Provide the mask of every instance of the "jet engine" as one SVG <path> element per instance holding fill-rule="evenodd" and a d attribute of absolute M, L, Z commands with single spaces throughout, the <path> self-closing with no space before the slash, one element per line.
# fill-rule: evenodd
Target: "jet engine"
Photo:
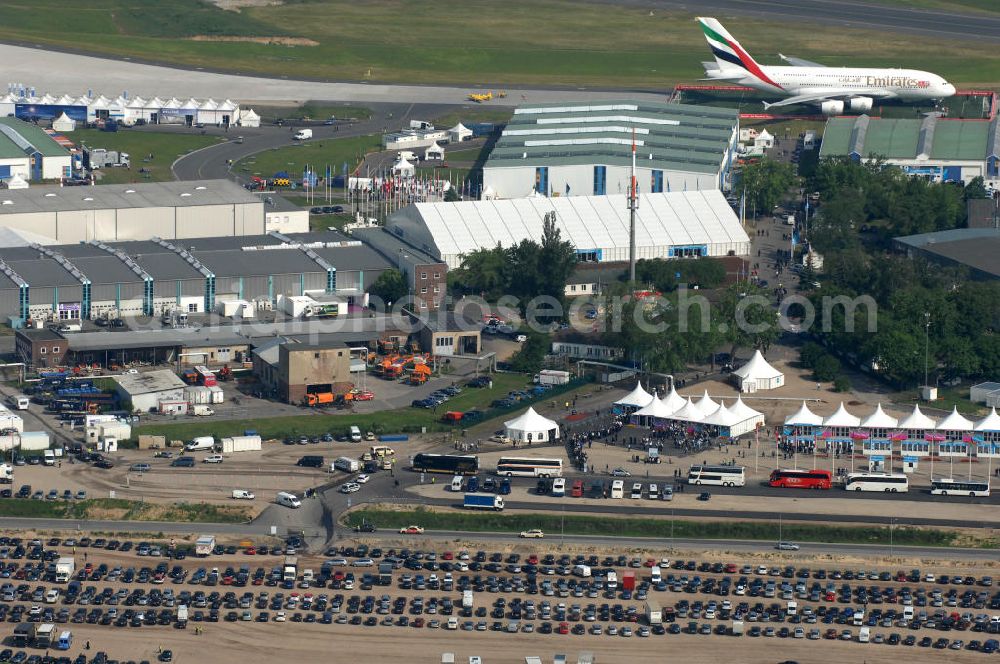
<path fill-rule="evenodd" d="M 840 115 L 843 113 L 845 105 L 843 101 L 837 100 L 828 100 L 822 102 L 820 106 L 822 113 L 827 116 Z"/>
<path fill-rule="evenodd" d="M 860 112 L 866 112 L 872 109 L 873 105 L 873 99 L 869 97 L 853 97 L 849 99 L 849 107 L 851 111 Z"/>

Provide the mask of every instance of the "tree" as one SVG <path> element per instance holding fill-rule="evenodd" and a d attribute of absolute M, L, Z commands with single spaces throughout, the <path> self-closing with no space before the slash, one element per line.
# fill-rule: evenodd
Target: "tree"
<path fill-rule="evenodd" d="M 499 245 L 491 249 L 480 249 L 463 256 L 460 270 L 454 271 L 455 277 L 453 282 L 465 292 L 481 295 L 487 299 L 495 299 L 508 291 L 509 279 L 508 261 L 509 257 L 507 252 Z"/>
<path fill-rule="evenodd" d="M 543 362 L 551 347 L 550 336 L 543 333 L 527 330 L 527 340 L 521 344 L 520 348 L 510 359 L 511 367 L 516 371 L 528 373 L 533 373 L 542 367 Z"/>
<path fill-rule="evenodd" d="M 841 368 L 841 363 L 837 358 L 829 354 L 824 354 L 816 360 L 813 369 L 814 378 L 819 381 L 829 381 L 833 380 L 840 374 Z"/>
<path fill-rule="evenodd" d="M 451 187 L 445 192 L 444 199 L 445 202 L 456 202 L 461 200 L 461 199 L 455 187 Z"/>
<path fill-rule="evenodd" d="M 735 356 L 738 348 L 748 348 L 759 349 L 765 354 L 769 347 L 778 337 L 780 333 L 775 310 L 771 306 L 766 290 L 756 285 L 740 282 L 733 285 L 726 290 L 719 307 L 717 328 L 725 331 L 726 339 L 731 345 L 731 355 Z M 719 328 L 719 324 L 725 327 Z"/>
<path fill-rule="evenodd" d="M 850 378 L 844 374 L 840 374 L 834 381 L 834 390 L 839 393 L 849 392 L 852 388 L 852 384 Z"/>
<path fill-rule="evenodd" d="M 758 163 L 749 164 L 742 169 L 737 190 L 744 191 L 746 195 L 746 205 L 758 213 L 770 212 L 775 205 L 786 196 L 787 192 L 796 182 L 796 178 L 792 165 L 763 157 Z"/>
<path fill-rule="evenodd" d="M 540 246 L 538 253 L 537 272 L 538 287 L 534 294 L 552 297 L 560 303 L 564 301 L 566 284 L 577 263 L 577 255 L 575 247 L 570 242 L 563 239 L 560 230 L 556 224 L 556 214 L 552 212 L 545 215 Z M 519 274 L 524 276 L 525 266 L 519 266 Z"/>
<path fill-rule="evenodd" d="M 986 188 L 983 176 L 976 176 L 966 185 L 963 194 L 965 200 L 974 199 L 982 199 L 989 198 L 990 195 Z"/>
<path fill-rule="evenodd" d="M 800 348 L 800 361 L 803 367 L 808 368 L 814 368 L 818 359 L 826 354 L 826 350 L 820 345 L 814 342 L 807 342 Z"/>
<path fill-rule="evenodd" d="M 387 307 L 407 296 L 410 291 L 405 279 L 401 272 L 395 269 L 390 269 L 381 273 L 369 289 L 369 293 L 380 298 Z"/>

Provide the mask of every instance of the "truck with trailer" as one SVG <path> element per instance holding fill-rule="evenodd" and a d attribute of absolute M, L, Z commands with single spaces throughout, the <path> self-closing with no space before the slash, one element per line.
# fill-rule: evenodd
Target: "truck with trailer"
<path fill-rule="evenodd" d="M 260 451 L 262 448 L 262 438 L 258 435 L 244 435 L 242 436 L 236 436 L 221 438 L 217 448 L 221 453 L 226 454 L 249 451 Z"/>
<path fill-rule="evenodd" d="M 55 570 L 55 581 L 58 583 L 68 583 L 75 573 L 75 561 L 73 557 L 59 557 L 56 563 Z"/>
<path fill-rule="evenodd" d="M 567 385 L 570 381 L 570 373 L 566 371 L 544 369 L 534 376 L 533 382 L 538 385 L 548 386 L 561 385 Z"/>
<path fill-rule="evenodd" d="M 197 538 L 195 546 L 195 554 L 200 557 L 203 557 L 211 555 L 216 545 L 216 538 L 212 535 L 202 535 Z"/>
<path fill-rule="evenodd" d="M 471 494 L 467 493 L 464 497 L 463 506 L 468 509 L 475 509 L 501 511 L 504 509 L 504 501 L 502 497 L 498 495 L 486 494 Z"/>

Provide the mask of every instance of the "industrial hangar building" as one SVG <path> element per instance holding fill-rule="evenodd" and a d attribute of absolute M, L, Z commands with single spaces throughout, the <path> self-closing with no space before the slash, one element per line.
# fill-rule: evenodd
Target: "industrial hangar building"
<path fill-rule="evenodd" d="M 904 253 L 911 258 L 920 257 L 940 265 L 966 267 L 973 278 L 983 280 L 993 280 L 1000 279 L 1000 263 L 997 259 L 1000 254 L 1000 230 L 993 228 L 961 228 L 894 238 L 893 243 L 896 249 Z"/>
<path fill-rule="evenodd" d="M 0 248 L 0 317 L 17 320 L 68 320 L 153 315 L 176 310 L 201 313 L 214 311 L 217 303 L 228 300 L 246 300 L 261 308 L 271 308 L 280 296 L 292 296 L 312 292 L 340 296 L 350 304 L 363 304 L 365 288 L 390 266 L 384 257 L 355 239 L 333 232 L 284 235 L 277 233 L 247 237 L 220 237 L 174 240 L 155 238 L 147 241 L 106 243 L 95 241 L 67 245 Z"/>
<path fill-rule="evenodd" d="M 937 182 L 969 182 L 976 177 L 983 177 L 987 184 L 1000 185 L 1000 114 L 989 121 L 982 120 L 941 118 L 930 115 L 920 119 L 882 119 L 863 116 L 831 118 L 827 121 L 819 157 L 848 157 L 856 161 L 868 161 L 877 157 L 911 175 L 924 177 Z"/>
<path fill-rule="evenodd" d="M 716 107 L 644 102 L 613 101 L 609 102 L 518 107 L 483 166 L 483 197 L 520 198 L 535 194 L 545 196 L 583 196 L 627 193 L 630 179 L 633 140 L 636 148 L 636 175 L 640 192 L 651 193 L 715 189 L 726 190 L 729 186 L 729 174 L 739 135 L 739 116 L 736 110 Z"/>
<path fill-rule="evenodd" d="M 51 136 L 36 125 L 10 117 L 0 117 L 0 181 L 8 182 L 16 176 L 26 181 L 55 180 L 72 176 L 72 158 L 70 152 L 62 146 Z"/>
<path fill-rule="evenodd" d="M 510 247 L 525 239 L 541 240 L 544 215 L 554 211 L 562 237 L 573 244 L 581 262 L 620 262 L 629 260 L 630 215 L 625 194 L 614 194 L 605 196 L 531 197 L 513 200 L 487 200 L 463 202 L 419 203 L 408 206 L 391 215 L 387 223 L 387 229 L 405 242 L 447 264 L 452 269 L 460 267 L 463 256 L 480 249 L 490 249 L 500 245 Z M 722 192 L 718 190 L 641 194 L 636 215 L 637 259 L 711 256 L 746 255 L 750 252 L 750 239 Z"/>
<path fill-rule="evenodd" d="M 291 212 L 286 205 L 277 205 L 277 198 L 269 202 L 228 180 L 203 180 L 73 187 L 46 186 L 0 192 L 0 229 L 8 229 L 13 237 L 22 233 L 26 240 L 17 244 L 64 244 L 96 240 L 106 242 L 136 240 L 213 237 L 226 235 L 239 236 L 261 235 L 269 231 L 299 232 L 308 231 L 308 213 Z"/>

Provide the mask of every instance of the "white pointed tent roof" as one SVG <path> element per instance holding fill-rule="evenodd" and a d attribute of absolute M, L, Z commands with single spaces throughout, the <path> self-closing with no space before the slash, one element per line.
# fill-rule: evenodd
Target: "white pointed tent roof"
<path fill-rule="evenodd" d="M 1000 415 L 998 415 L 995 408 L 991 408 L 990 413 L 974 425 L 974 431 L 980 431 L 993 432 L 1000 431 Z"/>
<path fill-rule="evenodd" d="M 181 104 L 181 108 L 186 109 L 197 110 L 200 106 L 200 102 L 193 98 L 191 98 Z"/>
<path fill-rule="evenodd" d="M 128 101 L 127 107 L 135 109 L 142 109 L 147 106 L 147 102 L 142 98 L 137 96 Z"/>
<path fill-rule="evenodd" d="M 785 425 L 806 425 L 821 426 L 824 422 L 822 417 L 814 413 L 808 408 L 807 404 L 804 400 L 799 410 L 795 413 L 785 418 Z"/>
<path fill-rule="evenodd" d="M 252 109 L 241 110 L 241 117 L 249 119 L 259 118 L 259 115 Z"/>
<path fill-rule="evenodd" d="M 711 399 L 706 388 L 703 395 L 695 404 L 702 412 L 706 416 L 716 411 L 719 407 L 719 405 Z"/>
<path fill-rule="evenodd" d="M 462 134 L 471 133 L 471 130 L 466 127 L 460 122 L 448 131 L 451 133 Z"/>
<path fill-rule="evenodd" d="M 847 411 L 842 401 L 836 412 L 824 419 L 823 426 L 840 427 L 857 427 L 860 423 L 860 418 Z"/>
<path fill-rule="evenodd" d="M 237 104 L 227 98 L 218 105 L 218 110 L 223 111 L 234 111 L 238 109 Z"/>
<path fill-rule="evenodd" d="M 181 103 L 177 98 L 172 98 L 163 103 L 162 107 L 168 109 L 179 109 Z"/>
<path fill-rule="evenodd" d="M 873 413 L 861 421 L 860 427 L 865 428 L 882 428 L 887 429 L 896 428 L 898 423 L 897 418 L 891 416 L 883 411 L 880 402 Z"/>
<path fill-rule="evenodd" d="M 730 427 L 741 422 L 747 418 L 742 418 L 726 407 L 724 403 L 720 403 L 719 407 L 712 413 L 702 420 L 703 424 L 726 427 Z"/>
<path fill-rule="evenodd" d="M 17 96 L 11 93 L 8 93 L 0 98 L 0 103 L 16 103 L 20 100 Z"/>
<path fill-rule="evenodd" d="M 529 432 L 542 431 L 548 431 L 554 429 L 558 429 L 558 424 L 554 421 L 547 418 L 539 414 L 531 406 L 529 409 L 519 416 L 511 420 L 504 422 L 505 427 L 512 430 Z"/>
<path fill-rule="evenodd" d="M 62 105 L 74 105 L 75 101 L 71 96 L 67 95 L 63 95 L 56 100 L 55 104 Z"/>
<path fill-rule="evenodd" d="M 111 100 L 100 94 L 96 99 L 94 99 L 89 102 L 89 106 L 96 108 L 107 108 Z"/>
<path fill-rule="evenodd" d="M 75 129 L 76 122 L 64 112 L 59 117 L 52 121 L 52 129 L 59 131 L 66 131 Z"/>
<path fill-rule="evenodd" d="M 644 390 L 641 384 L 641 381 L 637 381 L 636 387 L 627 395 L 614 403 L 617 405 L 628 406 L 632 407 L 643 408 L 649 404 L 654 397 Z"/>
<path fill-rule="evenodd" d="M 661 400 L 671 413 L 675 412 L 686 404 L 686 400 L 677 393 L 675 386 L 672 385 L 670 390 Z"/>
<path fill-rule="evenodd" d="M 921 411 L 918 404 L 914 404 L 913 411 L 897 423 L 897 428 L 904 430 L 934 430 L 937 426 L 935 420 Z"/>
<path fill-rule="evenodd" d="M 19 174 L 15 173 L 7 182 L 7 189 L 26 189 L 30 186 L 28 182 Z"/>
<path fill-rule="evenodd" d="M 147 101 L 147 108 L 156 110 L 161 109 L 164 103 L 163 100 L 158 97 L 155 97 Z"/>
<path fill-rule="evenodd" d="M 658 419 L 667 419 L 674 411 L 668 407 L 665 403 L 654 394 L 649 404 L 634 413 L 634 415 L 639 416 L 652 417 Z"/>
<path fill-rule="evenodd" d="M 762 414 L 744 403 L 741 397 L 738 396 L 736 402 L 731 405 L 729 409 L 733 414 L 740 417 L 740 421 L 744 421 L 755 417 L 762 416 Z"/>
<path fill-rule="evenodd" d="M 782 375 L 782 372 L 776 369 L 768 363 L 759 350 L 756 350 L 751 359 L 745 364 L 731 373 L 743 379 L 772 379 Z"/>
<path fill-rule="evenodd" d="M 130 100 L 122 95 L 120 95 L 112 102 L 113 106 L 121 108 L 125 108 L 130 104 Z"/>
<path fill-rule="evenodd" d="M 435 141 L 425 150 L 426 153 L 437 152 L 443 152 L 443 148 Z"/>
<path fill-rule="evenodd" d="M 47 93 L 42 96 L 42 97 L 38 99 L 37 103 L 42 104 L 53 104 L 57 101 L 55 97 Z"/>
<path fill-rule="evenodd" d="M 74 105 L 78 105 L 87 106 L 91 105 L 93 101 L 93 98 L 86 95 L 82 95 L 74 100 Z"/>
<path fill-rule="evenodd" d="M 392 168 L 393 172 L 398 173 L 409 173 L 411 174 L 415 172 L 415 166 L 406 159 L 402 158 L 394 164 Z"/>
<path fill-rule="evenodd" d="M 218 103 L 214 101 L 215 100 L 210 98 L 200 104 L 199 110 L 203 110 L 210 111 L 218 109 Z"/>
<path fill-rule="evenodd" d="M 966 418 L 957 412 L 957 405 L 951 413 L 937 424 L 937 429 L 943 431 L 969 431 L 973 430 L 973 425 L 972 421 Z"/>
<path fill-rule="evenodd" d="M 704 419 L 705 415 L 692 401 L 689 397 L 684 406 L 672 414 L 669 419 L 682 421 L 695 422 L 700 422 Z"/>

